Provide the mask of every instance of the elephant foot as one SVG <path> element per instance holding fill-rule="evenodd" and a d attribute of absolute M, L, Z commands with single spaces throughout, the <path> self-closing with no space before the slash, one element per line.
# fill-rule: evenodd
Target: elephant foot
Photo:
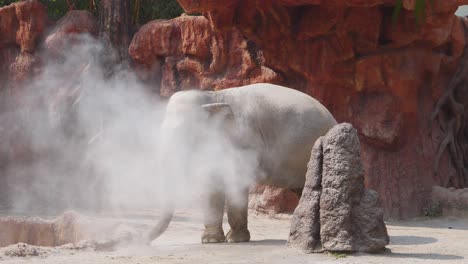
<path fill-rule="evenodd" d="M 236 230 L 231 229 L 228 233 L 226 237 L 227 242 L 231 243 L 248 242 L 250 241 L 250 233 L 248 229 L 244 229 Z"/>
<path fill-rule="evenodd" d="M 222 230 L 214 232 L 209 230 L 205 230 L 203 233 L 203 234 L 201 239 L 202 243 L 221 243 L 226 242 L 226 238 L 223 231 Z"/>

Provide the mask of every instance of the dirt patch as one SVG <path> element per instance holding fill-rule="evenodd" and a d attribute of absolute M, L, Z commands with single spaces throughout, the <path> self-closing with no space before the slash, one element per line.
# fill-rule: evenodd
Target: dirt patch
<path fill-rule="evenodd" d="M 17 244 L 8 246 L 1 249 L 1 251 L 5 256 L 12 257 L 28 257 L 47 256 L 52 250 L 51 248 L 35 246 L 30 245 L 23 243 L 19 243 Z"/>
<path fill-rule="evenodd" d="M 349 255 L 313 254 L 306 254 L 286 246 L 290 227 L 290 217 L 282 215 L 281 219 L 274 219 L 258 215 L 249 215 L 249 224 L 252 237 L 252 241 L 248 243 L 231 244 L 227 243 L 203 245 L 199 242 L 203 226 L 202 216 L 194 213 L 186 213 L 178 212 L 167 231 L 150 246 L 142 242 L 139 237 L 144 235 L 156 221 L 158 215 L 153 213 L 142 214 L 110 215 L 91 218 L 96 226 L 105 226 L 104 223 L 120 227 L 108 236 L 114 236 L 130 232 L 133 236 L 132 242 L 114 245 L 111 250 L 98 249 L 96 241 L 85 241 L 73 244 L 68 244 L 57 247 L 36 247 L 36 250 L 46 250 L 45 254 L 34 256 L 21 257 L 13 255 L 9 256 L 4 253 L 6 248 L 0 249 L 0 260 L 14 264 L 23 264 L 26 259 L 28 264 L 116 264 L 137 263 L 144 264 L 163 263 L 167 264 L 174 263 L 224 263 L 252 264 L 299 263 L 379 263 L 437 264 L 441 263 L 460 264 L 467 263 L 468 255 L 466 248 L 468 233 L 468 222 L 464 219 L 447 218 L 421 219 L 399 222 L 386 222 L 391 241 L 384 253 L 380 254 L 353 254 Z M 223 227 L 228 231 L 228 224 Z"/>
<path fill-rule="evenodd" d="M 33 252 L 39 248 L 31 246 L 56 247 L 62 246 L 72 249 L 93 248 L 97 250 L 110 250 L 118 244 L 128 243 L 136 239 L 136 234 L 134 230 L 124 223 L 114 220 L 108 220 L 101 218 L 83 216 L 73 211 L 69 211 L 54 219 L 48 219 L 37 217 L 26 217 L 10 216 L 0 217 L 0 247 L 3 247 L 17 244 L 18 248 L 23 249 L 27 252 Z"/>
<path fill-rule="evenodd" d="M 0 218 L 0 232 L 2 235 L 0 238 L 0 246 L 6 246 L 18 243 L 26 243 L 31 245 L 44 246 L 57 246 L 69 243 L 77 242 L 86 238 L 86 235 L 80 224 L 80 216 L 74 212 L 67 212 L 62 215 L 54 219 L 49 220 L 37 217 L 17 217 L 13 216 L 3 217 Z"/>

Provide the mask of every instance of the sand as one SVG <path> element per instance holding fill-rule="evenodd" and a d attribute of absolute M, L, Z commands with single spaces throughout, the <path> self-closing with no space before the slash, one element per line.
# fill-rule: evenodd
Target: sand
<path fill-rule="evenodd" d="M 113 216 L 102 217 L 101 223 L 117 221 L 133 233 L 134 241 L 129 244 L 123 244 L 110 249 L 97 249 L 92 242 L 86 242 L 79 245 L 67 245 L 59 247 L 41 247 L 18 244 L 0 248 L 0 263 L 48 263 L 52 264 L 73 263 L 85 264 L 90 263 L 102 264 L 123 263 L 143 264 L 148 263 L 188 263 L 192 264 L 207 263 L 247 263 L 251 264 L 270 263 L 422 263 L 426 264 L 437 263 L 468 263 L 468 220 L 452 218 L 418 219 L 409 221 L 387 222 L 387 227 L 391 238 L 391 242 L 386 252 L 373 255 L 369 254 L 335 255 L 325 253 L 307 255 L 286 246 L 289 229 L 290 216 L 281 216 L 277 219 L 273 219 L 266 216 L 249 216 L 252 243 L 231 244 L 225 243 L 204 245 L 200 244 L 200 236 L 202 228 L 201 218 L 195 214 L 187 213 L 178 213 L 167 231 L 150 246 L 139 242 L 140 238 L 151 226 L 154 221 L 152 217 L 136 215 L 117 218 Z"/>

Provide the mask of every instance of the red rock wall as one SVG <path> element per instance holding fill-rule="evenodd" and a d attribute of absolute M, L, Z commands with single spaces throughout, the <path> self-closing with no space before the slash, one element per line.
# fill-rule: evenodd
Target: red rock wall
<path fill-rule="evenodd" d="M 0 208 L 5 198 L 6 188 L 4 181 L 5 177 L 5 172 L 10 164 L 16 160 L 21 159 L 28 159 L 30 155 L 27 152 L 24 141 L 20 140 L 21 134 L 21 124 L 12 125 L 3 114 L 19 107 L 20 103 L 21 83 L 25 81 L 27 76 L 33 73 L 33 70 L 38 63 L 38 59 L 34 54 L 37 43 L 47 24 L 46 10 L 44 6 L 35 0 L 30 0 L 21 2 L 0 8 L 0 118 L 2 126 L 0 136 Z"/>
<path fill-rule="evenodd" d="M 444 92 L 459 63 L 465 45 L 464 26 L 467 21 L 454 15 L 457 6 L 468 3 L 468 1 L 436 1 L 428 8 L 425 22 L 417 26 L 412 9 L 415 1 L 404 0 L 404 7 L 396 25 L 391 24 L 394 0 L 321 1 L 315 0 L 248 1 L 239 0 L 219 1 L 208 0 L 200 1 L 178 0 L 186 12 L 203 13 L 205 18 L 184 16 L 173 20 L 152 22 L 141 29 L 130 46 L 130 53 L 138 64 L 148 70 L 142 72 L 156 74 L 156 84 L 161 83 L 161 95 L 167 96 L 178 90 L 196 87 L 203 89 L 217 89 L 259 81 L 275 81 L 308 93 L 326 105 L 340 122 L 350 122 L 359 130 L 362 147 L 362 157 L 366 173 L 366 186 L 378 191 L 387 217 L 407 217 L 420 215 L 428 202 L 432 185 L 463 187 L 448 151 L 441 156 L 439 168 L 435 168 L 438 148 L 445 135 L 441 125 L 429 126 L 431 115 L 437 102 Z M 245 72 L 262 72 L 267 68 L 268 77 L 252 78 Z"/>
<path fill-rule="evenodd" d="M 141 77 L 153 84 L 156 90 L 160 88 L 160 94 L 165 97 L 172 95 L 175 91 L 190 89 L 219 89 L 259 82 L 281 83 L 282 77 L 269 68 L 264 66 L 263 57 L 253 43 L 249 43 L 237 30 L 231 29 L 221 32 L 212 28 L 208 20 L 202 16 L 188 16 L 184 15 L 171 20 L 158 20 L 150 22 L 142 27 L 135 35 L 129 47 L 129 52 Z"/>
<path fill-rule="evenodd" d="M 466 187 L 466 182 L 459 180 L 452 158 L 446 149 L 443 153 L 438 170 L 435 166 L 439 146 L 446 137 L 447 126 L 436 123 L 431 130 L 428 125 L 437 102 L 447 91 L 449 82 L 458 66 L 466 43 L 464 25 L 467 21 L 452 15 L 458 5 L 467 4 L 466 0 L 436 0 L 433 9 L 428 11 L 426 21 L 419 28 L 415 25 L 411 0 L 404 0 L 404 7 L 396 26 L 390 25 L 394 0 L 296 0 L 258 1 L 236 0 L 221 1 L 207 0 L 200 1 L 178 0 L 187 11 L 204 13 L 204 16 L 183 16 L 169 21 L 153 21 L 142 27 L 133 39 L 129 51 L 142 78 L 153 85 L 165 97 L 179 90 L 192 88 L 218 89 L 258 82 L 271 82 L 290 86 L 316 97 L 330 109 L 339 121 L 348 121 L 358 128 L 362 144 L 362 153 L 366 174 L 366 186 L 378 190 L 388 217 L 405 217 L 419 215 L 429 198 L 432 185 Z M 45 28 L 49 24 L 44 7 L 36 0 L 27 0 L 0 9 L 0 111 L 8 111 L 21 104 L 21 83 L 40 69 L 40 59 L 35 52 L 40 44 L 53 53 L 60 48 L 62 36 L 76 32 L 89 32 L 95 35 L 97 26 L 90 15 L 81 13 L 64 18 L 54 30 L 45 34 Z M 10 162 L 28 158 L 27 144 L 17 139 L 21 134 L 21 125 L 1 135 L 0 166 L 2 170 Z M 463 92 L 455 96 L 467 110 Z M 459 145 L 467 144 L 462 140 Z"/>
<path fill-rule="evenodd" d="M 37 0 L 26 0 L 6 6 L 0 8 L 0 78 L 2 81 L 0 84 L 0 91 L 5 92 L 8 90 L 10 95 L 20 95 L 18 90 L 25 86 L 20 84 L 33 76 L 35 71 L 39 71 L 41 67 L 40 60 L 36 52 L 42 44 L 47 51 L 52 52 L 47 55 L 55 54 L 61 49 L 66 39 L 75 33 L 86 33 L 97 34 L 97 23 L 91 13 L 84 11 L 71 11 L 54 24 L 47 18 L 46 7 Z"/>
<path fill-rule="evenodd" d="M 11 93 L 15 93 L 19 86 L 14 89 L 15 84 L 26 79 L 33 67 L 37 62 L 37 58 L 33 55 L 39 39 L 44 31 L 48 21 L 46 15 L 46 8 L 36 0 L 28 0 L 0 8 L 0 70 L 1 68 L 0 78 L 4 80 L 0 86 L 0 90 L 4 92 L 9 88 Z M 7 89 L 7 81 L 11 82 Z"/>
<path fill-rule="evenodd" d="M 37 0 L 26 0 L 6 6 L 0 8 L 0 209 L 6 208 L 11 204 L 7 193 L 11 190 L 6 179 L 15 173 L 10 169 L 31 165 L 38 156 L 48 153 L 35 153 L 24 131 L 28 129 L 29 112 L 34 106 L 28 106 L 25 90 L 29 80 L 41 71 L 41 59 L 44 54 L 48 56 L 59 56 L 70 52 L 62 49 L 65 42 L 73 40 L 74 33 L 84 33 L 97 34 L 97 22 L 91 13 L 84 11 L 72 11 L 68 13 L 55 24 L 47 18 L 46 7 Z M 46 87 L 41 93 L 45 98 L 50 99 L 49 104 L 57 95 L 55 94 L 45 95 L 46 91 L 56 91 L 61 87 Z M 32 188 L 28 183 L 28 179 L 15 179 L 15 182 L 23 182 L 26 188 Z M 19 114 L 22 118 L 17 119 Z"/>

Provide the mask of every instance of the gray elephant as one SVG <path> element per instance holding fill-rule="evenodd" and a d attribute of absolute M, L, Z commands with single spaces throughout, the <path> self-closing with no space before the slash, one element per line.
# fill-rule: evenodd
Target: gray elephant
<path fill-rule="evenodd" d="M 285 188 L 302 188 L 305 181 L 305 175 L 312 147 L 317 138 L 327 133 L 336 123 L 335 119 L 327 109 L 316 100 L 308 95 L 293 89 L 271 84 L 260 83 L 217 91 L 184 91 L 175 93 L 168 101 L 162 131 L 170 135 L 190 131 L 190 120 L 196 119 L 198 123 L 205 125 L 212 123 L 221 129 L 232 144 L 238 147 L 255 153 L 258 159 L 259 175 L 253 182 Z M 235 242 L 246 242 L 250 240 L 250 233 L 247 226 L 248 198 L 248 186 L 243 186 L 235 202 L 228 198 L 220 184 L 207 194 L 207 208 L 204 214 L 205 229 L 202 235 L 202 243 Z M 172 218 L 175 208 L 169 204 L 158 224 L 152 230 L 148 238 L 152 241 L 166 230 Z M 231 229 L 225 237 L 222 227 L 225 203 L 226 202 L 228 221 Z M 196 140 L 197 135 L 190 134 Z"/>

